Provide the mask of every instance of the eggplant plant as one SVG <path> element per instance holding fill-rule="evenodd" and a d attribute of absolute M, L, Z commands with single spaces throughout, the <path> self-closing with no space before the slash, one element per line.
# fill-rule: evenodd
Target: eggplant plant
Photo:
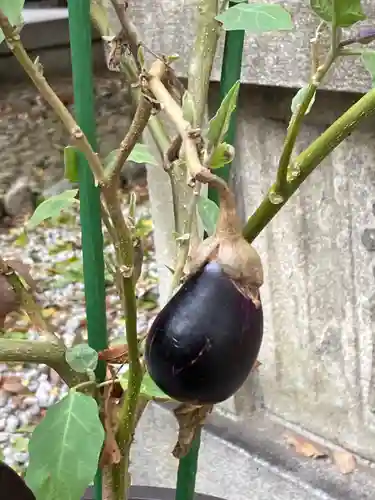
<path fill-rule="evenodd" d="M 128 500 L 131 481 L 129 473 L 130 451 L 137 423 L 150 400 L 173 400 L 180 429 L 173 455 L 179 459 L 188 453 L 194 439 L 214 405 L 232 396 L 244 382 L 256 363 L 263 337 L 263 316 L 260 290 L 264 280 L 261 258 L 252 244 L 254 240 L 325 157 L 367 117 L 375 111 L 375 89 L 370 90 L 297 156 L 293 155 L 300 128 L 317 95 L 318 88 L 335 62 L 342 57 L 360 57 L 375 80 L 375 52 L 367 46 L 375 39 L 375 30 L 361 24 L 366 18 L 359 0 L 311 0 L 310 5 L 317 18 L 317 31 L 312 43 L 312 75 L 291 102 L 291 116 L 274 183 L 244 226 L 237 215 L 235 197 L 227 182 L 220 177 L 220 170 L 234 159 L 235 147 L 225 141 L 237 100 L 241 82 L 235 82 L 212 118 L 207 115 L 207 100 L 211 72 L 218 42 L 224 31 L 240 30 L 259 35 L 265 32 L 292 30 L 293 23 L 290 13 L 279 4 L 197 0 L 195 38 L 186 88 L 173 71 L 174 54 L 155 54 L 147 48 L 133 23 L 126 0 L 91 0 L 91 18 L 102 36 L 108 68 L 124 73 L 135 107 L 133 120 L 120 145 L 107 159 L 99 156 L 84 132 L 43 75 L 43 61 L 31 60 L 22 43 L 22 18 L 23 0 L 0 0 L 0 42 L 6 43 L 37 89 L 70 134 L 70 142 L 64 150 L 65 172 L 68 180 L 75 181 L 79 178 L 78 156 L 83 155 L 90 169 L 99 201 L 98 209 L 104 230 L 113 244 L 115 256 L 114 275 L 126 322 L 123 347 L 111 346 L 99 352 L 83 342 L 68 349 L 45 320 L 34 294 L 32 278 L 21 264 L 0 258 L 0 328 L 5 329 L 7 316 L 17 310 L 24 310 L 41 333 L 38 340 L 19 340 L 0 337 L 0 362 L 41 362 L 54 369 L 69 388 L 68 394 L 49 409 L 33 433 L 29 445 L 29 464 L 24 483 L 6 464 L 0 464 L 0 488 L 14 498 L 29 500 L 80 500 L 92 482 L 99 467 L 103 474 L 103 496 L 111 500 Z M 173 199 L 175 223 L 176 258 L 170 265 L 173 274 L 171 298 L 157 315 L 145 340 L 137 334 L 136 288 L 142 265 L 142 244 L 135 232 L 134 207 L 131 202 L 124 212 L 118 184 L 121 169 L 128 158 L 140 163 L 154 163 L 168 173 Z M 43 201 L 26 223 L 28 231 L 80 203 L 79 190 L 72 189 Z M 99 359 L 107 361 L 104 381 L 95 378 Z M 219 206 L 205 196 L 205 185 L 217 191 L 220 202 Z M 159 156 L 154 158 L 144 141 L 146 135 L 152 139 Z M 356 24 L 357 34 L 348 38 L 343 30 Z M 326 51 L 322 40 L 328 32 L 331 44 Z M 175 135 L 169 136 L 164 125 L 166 118 Z M 118 365 L 125 365 L 126 369 L 119 372 Z"/>

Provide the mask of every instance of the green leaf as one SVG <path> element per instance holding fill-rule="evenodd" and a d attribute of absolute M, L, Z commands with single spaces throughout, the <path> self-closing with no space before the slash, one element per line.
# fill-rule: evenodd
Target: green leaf
<path fill-rule="evenodd" d="M 236 107 L 237 100 L 240 87 L 240 81 L 237 81 L 232 87 L 224 98 L 215 116 L 210 120 L 207 135 L 211 147 L 215 147 L 222 142 L 228 130 L 231 116 Z"/>
<path fill-rule="evenodd" d="M 375 51 L 373 50 L 365 50 L 362 55 L 362 60 L 366 69 L 370 74 L 372 79 L 372 87 L 374 87 L 375 89 Z"/>
<path fill-rule="evenodd" d="M 361 6 L 361 0 L 338 0 L 335 2 L 336 12 L 336 25 L 342 27 L 348 27 L 357 22 L 366 19 L 366 17 Z M 322 19 L 327 22 L 332 22 L 333 16 L 333 4 L 332 0 L 310 0 L 311 9 Z"/>
<path fill-rule="evenodd" d="M 136 163 L 146 164 L 153 165 L 157 166 L 159 164 L 150 152 L 148 147 L 145 144 L 137 143 L 130 154 L 128 159 Z"/>
<path fill-rule="evenodd" d="M 294 115 L 297 112 L 299 107 L 303 102 L 305 98 L 306 94 L 308 90 L 308 85 L 305 85 L 307 86 L 300 88 L 294 97 L 293 97 L 291 105 L 291 110 Z M 305 114 L 306 115 L 309 113 L 315 101 L 316 93 L 317 92 L 315 92 L 313 97 L 310 102 Z"/>
<path fill-rule="evenodd" d="M 68 146 L 64 148 L 64 177 L 68 180 L 73 183 L 78 182 L 78 156 L 77 151 L 73 146 Z"/>
<path fill-rule="evenodd" d="M 136 163 L 153 165 L 157 166 L 158 164 L 156 160 L 150 152 L 147 146 L 138 142 L 133 149 L 128 158 L 128 160 Z M 112 169 L 116 158 L 118 153 L 118 148 L 109 153 L 106 158 L 104 162 L 106 169 Z"/>
<path fill-rule="evenodd" d="M 210 164 L 210 169 L 217 169 L 223 167 L 224 165 L 232 162 L 234 158 L 235 154 L 235 150 L 233 146 L 229 144 L 225 143 L 220 143 L 216 148 L 212 156 Z"/>
<path fill-rule="evenodd" d="M 147 372 L 146 372 L 143 378 L 140 390 L 140 394 L 144 396 L 144 397 L 148 399 L 167 400 L 172 399 L 162 391 L 155 383 Z M 126 391 L 128 387 L 128 382 L 129 374 L 128 365 L 126 365 L 127 370 L 122 373 L 119 379 L 120 380 L 120 384 L 123 390 Z"/>
<path fill-rule="evenodd" d="M 208 235 L 211 236 L 215 231 L 218 217 L 219 213 L 219 208 L 216 203 L 209 199 L 208 198 L 200 197 L 198 201 L 198 212 L 204 228 Z"/>
<path fill-rule="evenodd" d="M 97 404 L 94 399 L 84 394 L 71 390 L 67 396 L 58 403 L 49 408 L 44 418 L 34 430 L 29 445 L 30 463 L 27 471 L 25 480 L 38 500 L 79 500 L 95 475 L 101 450 L 104 440 L 104 430 L 99 418 Z"/>
<path fill-rule="evenodd" d="M 70 365 L 72 369 L 80 373 L 85 373 L 88 371 L 95 371 L 98 361 L 98 353 L 87 344 L 83 343 L 84 344 L 78 344 L 66 350 L 66 362 Z"/>
<path fill-rule="evenodd" d="M 261 34 L 267 32 L 274 31 L 289 30 L 293 29 L 293 23 L 289 12 L 280 5 L 276 4 L 266 4 L 240 3 L 228 9 L 222 13 L 216 16 L 216 20 L 222 23 L 223 27 L 226 31 L 237 30 L 244 30 L 249 33 L 256 34 Z"/>
<path fill-rule="evenodd" d="M 20 25 L 22 21 L 22 12 L 24 5 L 25 0 L 0 0 L 0 8 L 7 17 L 9 21 L 12 26 Z M 0 43 L 5 39 L 4 34 L 0 28 Z"/>
<path fill-rule="evenodd" d="M 58 217 L 62 211 L 66 210 L 79 201 L 74 197 L 78 194 L 78 189 L 74 189 L 72 190 L 67 190 L 57 195 L 51 197 L 42 202 L 36 209 L 33 214 L 30 218 L 26 225 L 27 229 L 33 229 L 44 221 L 48 219 Z"/>

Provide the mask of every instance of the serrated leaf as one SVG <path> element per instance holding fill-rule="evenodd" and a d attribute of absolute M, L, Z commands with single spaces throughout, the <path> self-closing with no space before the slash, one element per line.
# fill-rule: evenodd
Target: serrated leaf
<path fill-rule="evenodd" d="M 71 146 L 64 147 L 64 177 L 68 180 L 73 183 L 78 182 L 78 154 L 75 148 Z"/>
<path fill-rule="evenodd" d="M 373 50 L 367 50 L 363 52 L 362 56 L 362 60 L 366 69 L 369 73 L 371 75 L 372 81 L 372 87 L 375 87 L 375 51 Z"/>
<path fill-rule="evenodd" d="M 172 399 L 162 391 L 155 383 L 147 372 L 146 372 L 143 378 L 140 390 L 140 394 L 144 396 L 145 398 L 149 399 L 168 400 Z M 129 376 L 128 365 L 125 371 L 121 375 L 119 379 L 120 380 L 120 384 L 123 390 L 126 391 L 128 387 L 128 380 Z"/>
<path fill-rule="evenodd" d="M 240 86 L 240 81 L 237 81 L 232 87 L 224 98 L 215 116 L 210 120 L 207 135 L 207 137 L 210 143 L 210 148 L 215 147 L 222 142 L 228 130 L 230 122 L 231 116 L 236 107 L 237 100 Z"/>
<path fill-rule="evenodd" d="M 303 102 L 305 98 L 306 94 L 308 90 L 308 86 L 305 86 L 298 90 L 298 91 L 294 97 L 293 97 L 291 105 L 291 110 L 294 115 L 297 112 L 299 107 Z M 305 114 L 306 115 L 309 113 L 315 101 L 316 96 L 316 92 L 315 92 L 313 97 L 310 102 Z"/>
<path fill-rule="evenodd" d="M 72 369 L 80 373 L 84 373 L 95 370 L 98 362 L 98 353 L 87 344 L 83 343 L 84 344 L 78 344 L 66 350 L 66 362 L 70 365 Z"/>
<path fill-rule="evenodd" d="M 94 399 L 84 394 L 71 390 L 68 395 L 58 403 L 48 409 L 44 418 L 34 430 L 29 445 L 30 462 L 25 478 L 26 482 L 38 500 L 79 500 L 83 495 L 85 490 L 94 479 L 101 450 L 104 440 L 104 430 L 99 418 L 97 403 Z"/>
<path fill-rule="evenodd" d="M 221 143 L 216 147 L 211 159 L 210 164 L 210 169 L 217 169 L 222 167 L 227 164 L 232 162 L 234 158 L 235 154 L 235 150 L 233 146 L 229 144 L 225 143 Z"/>
<path fill-rule="evenodd" d="M 75 198 L 78 192 L 78 189 L 74 189 L 72 190 L 67 190 L 57 195 L 51 197 L 43 201 L 35 210 L 33 214 L 28 221 L 26 225 L 27 229 L 33 229 L 44 221 L 48 219 L 58 217 L 62 211 L 69 209 L 74 204 L 79 203 Z"/>
<path fill-rule="evenodd" d="M 219 208 L 216 203 L 209 199 L 208 198 L 200 197 L 197 205 L 198 209 L 198 213 L 204 228 L 204 229 L 210 237 L 215 231 L 218 217 L 219 213 Z"/>
<path fill-rule="evenodd" d="M 357 22 L 366 19 L 366 17 L 361 6 L 361 0 L 339 0 L 335 2 L 336 12 L 336 22 L 337 26 L 348 27 Z M 311 9 L 322 19 L 327 22 L 332 22 L 333 14 L 333 4 L 332 0 L 310 0 Z"/>
<path fill-rule="evenodd" d="M 24 5 L 25 0 L 0 0 L 0 8 L 5 15 L 7 16 L 10 23 L 13 26 L 21 24 L 22 16 L 22 12 Z M 5 37 L 1 29 L 0 30 L 0 43 L 2 43 Z"/>
<path fill-rule="evenodd" d="M 183 116 L 186 121 L 193 125 L 196 123 L 196 111 L 194 99 L 189 91 L 185 91 L 185 92 L 182 99 L 182 106 Z"/>
<path fill-rule="evenodd" d="M 293 29 L 293 23 L 289 12 L 280 5 L 276 4 L 266 4 L 240 3 L 228 9 L 222 13 L 216 16 L 216 20 L 222 23 L 223 27 L 226 31 L 237 30 L 244 30 L 249 33 L 255 34 L 259 34 L 272 31 L 280 31 Z"/>

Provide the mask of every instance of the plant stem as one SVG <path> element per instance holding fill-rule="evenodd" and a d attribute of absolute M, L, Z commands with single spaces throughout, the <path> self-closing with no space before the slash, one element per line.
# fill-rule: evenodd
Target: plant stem
<path fill-rule="evenodd" d="M 136 144 L 140 139 L 144 130 L 146 127 L 150 118 L 152 109 L 152 104 L 141 94 L 133 120 L 125 137 L 121 143 L 116 156 L 112 164 L 108 166 L 107 180 L 107 184 L 112 182 L 113 177 L 118 178 L 125 162 Z"/>
<path fill-rule="evenodd" d="M 331 45 L 324 64 L 317 68 L 315 74 L 313 74 L 310 82 L 306 89 L 303 100 L 296 111 L 293 115 L 289 124 L 282 152 L 280 157 L 275 185 L 274 186 L 274 192 L 284 197 L 287 186 L 287 177 L 290 161 L 301 126 L 307 111 L 311 103 L 320 84 L 339 54 L 338 48 L 339 42 L 339 31 L 336 25 L 335 19 L 335 15 L 333 15 L 331 38 Z"/>
<path fill-rule="evenodd" d="M 194 99 L 196 115 L 196 122 L 191 124 L 194 127 L 201 127 L 204 117 L 207 102 L 211 73 L 219 36 L 220 34 L 220 28 L 219 24 L 215 19 L 218 13 L 218 0 L 199 0 L 197 7 L 198 14 L 197 20 L 195 41 L 192 49 L 188 72 L 188 90 Z"/>
<path fill-rule="evenodd" d="M 64 346 L 63 342 L 52 330 L 43 317 L 43 315 L 40 307 L 33 296 L 32 292 L 27 289 L 15 271 L 7 262 L 0 258 L 0 274 L 2 274 L 13 289 L 19 303 L 20 308 L 24 310 L 33 324 L 43 336 L 51 342 L 60 346 Z"/>
<path fill-rule="evenodd" d="M 281 203 L 275 204 L 270 201 L 269 193 L 275 189 L 274 184 L 260 205 L 248 220 L 243 230 L 243 234 L 247 241 L 252 242 L 280 210 L 304 181 L 323 160 L 347 137 L 351 134 L 358 124 L 375 112 L 375 89 L 372 89 L 339 118 L 320 136 L 304 151 L 295 159 L 295 167 L 299 174 L 298 176 L 286 184 L 283 201 Z"/>
<path fill-rule="evenodd" d="M 191 177 L 194 179 L 196 175 L 202 168 L 197 149 L 196 141 L 194 137 L 190 123 L 185 120 L 181 108 L 173 98 L 161 80 L 167 68 L 165 64 L 161 61 L 157 60 L 153 64 L 149 72 L 148 85 L 150 90 L 162 106 L 163 109 L 172 121 L 176 128 L 182 139 L 186 157 L 186 161 Z"/>
<path fill-rule="evenodd" d="M 81 383 L 87 380 L 87 375 L 73 371 L 67 362 L 65 358 L 66 349 L 63 345 L 52 342 L 42 341 L 20 340 L 0 338 L 0 361 L 5 363 L 16 362 L 46 364 L 57 372 L 67 385 L 71 387 Z"/>

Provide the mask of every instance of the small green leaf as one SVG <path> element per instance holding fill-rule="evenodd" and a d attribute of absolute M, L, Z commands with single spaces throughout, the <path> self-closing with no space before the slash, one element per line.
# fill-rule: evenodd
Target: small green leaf
<path fill-rule="evenodd" d="M 216 20 L 222 23 L 223 27 L 226 31 L 237 30 L 244 30 L 249 33 L 256 34 L 261 34 L 267 32 L 274 31 L 289 30 L 293 29 L 293 23 L 289 12 L 280 5 L 276 4 L 266 4 L 240 3 L 228 9 L 216 16 Z"/>
<path fill-rule="evenodd" d="M 78 182 L 78 156 L 77 152 L 75 148 L 71 146 L 64 147 L 64 177 L 68 180 L 73 183 Z"/>
<path fill-rule="evenodd" d="M 49 408 L 45 416 L 33 432 L 29 445 L 30 463 L 27 471 L 25 480 L 38 500 L 79 500 L 83 495 L 85 490 L 94 478 L 97 468 L 99 457 L 104 440 L 104 430 L 99 417 L 97 404 L 94 399 L 84 394 L 71 390 L 66 397 L 56 404 Z"/>
<path fill-rule="evenodd" d="M 211 169 L 217 169 L 223 167 L 224 165 L 232 162 L 234 158 L 235 154 L 235 150 L 233 146 L 229 144 L 225 143 L 221 143 L 216 147 L 211 159 L 210 166 Z"/>
<path fill-rule="evenodd" d="M 224 98 L 215 116 L 210 120 L 207 135 L 207 137 L 210 143 L 210 148 L 215 147 L 222 142 L 228 130 L 231 116 L 236 107 L 237 100 L 240 87 L 240 81 L 237 81 L 232 87 Z"/>
<path fill-rule="evenodd" d="M 215 231 L 219 212 L 219 208 L 216 203 L 209 199 L 204 197 L 200 197 L 198 201 L 198 212 L 203 225 L 204 229 L 210 237 Z"/>
<path fill-rule="evenodd" d="M 80 373 L 84 373 L 95 370 L 98 362 L 98 353 L 87 344 L 78 344 L 66 350 L 66 362 L 70 365 L 72 369 Z"/>
<path fill-rule="evenodd" d="M 348 27 L 357 22 L 366 19 L 366 17 L 361 6 L 361 0 L 338 0 L 335 2 L 336 12 L 336 25 L 342 27 Z M 323 20 L 327 22 L 332 22 L 333 14 L 333 4 L 332 0 L 310 0 L 311 9 Z"/>
<path fill-rule="evenodd" d="M 22 12 L 24 5 L 25 0 L 0 0 L 0 8 L 5 15 L 7 16 L 9 21 L 12 26 L 20 25 L 22 21 Z M 0 28 L 0 43 L 5 39 L 4 34 Z"/>
<path fill-rule="evenodd" d="M 196 123 L 197 114 L 196 113 L 195 103 L 193 98 L 190 92 L 186 91 L 185 92 L 182 99 L 182 106 L 183 116 L 186 121 L 193 125 Z"/>
<path fill-rule="evenodd" d="M 157 166 L 159 164 L 150 152 L 148 147 L 144 144 L 139 143 L 137 144 L 136 144 L 129 156 L 129 160 L 134 162 L 137 163 L 153 165 Z"/>
<path fill-rule="evenodd" d="M 362 59 L 365 67 L 368 72 L 370 73 L 372 80 L 372 87 L 374 87 L 375 89 L 375 50 L 365 50 L 362 55 Z"/>
<path fill-rule="evenodd" d="M 48 219 L 58 217 L 62 211 L 66 210 L 79 201 L 74 197 L 78 194 L 78 189 L 74 189 L 72 190 L 67 190 L 57 195 L 51 197 L 42 202 L 36 209 L 33 214 L 30 218 L 26 225 L 27 229 L 33 229 L 44 221 Z"/>
<path fill-rule="evenodd" d="M 172 399 L 162 391 L 155 383 L 151 378 L 149 374 L 146 372 L 143 378 L 140 390 L 140 394 L 144 396 L 144 397 L 148 399 L 167 400 Z M 128 383 L 129 373 L 128 369 L 122 373 L 120 377 L 120 384 L 123 390 L 126 391 L 128 387 Z"/>
<path fill-rule="evenodd" d="M 303 102 L 305 98 L 306 94 L 308 90 L 308 86 L 305 86 L 298 90 L 298 91 L 294 97 L 293 97 L 291 105 L 291 110 L 294 115 L 297 111 L 298 111 L 299 107 Z M 315 101 L 316 93 L 317 92 L 315 92 L 313 97 L 310 102 L 305 114 L 306 115 L 309 113 Z"/>
<path fill-rule="evenodd" d="M 27 245 L 28 241 L 28 236 L 26 232 L 27 231 L 22 231 L 13 243 L 17 246 L 24 247 Z"/>
<path fill-rule="evenodd" d="M 146 145 L 139 143 L 138 142 L 133 149 L 128 158 L 128 160 L 136 163 L 153 165 L 157 166 L 158 164 L 156 160 L 152 155 Z M 118 153 L 117 149 L 109 153 L 104 162 L 105 168 L 112 169 Z"/>

